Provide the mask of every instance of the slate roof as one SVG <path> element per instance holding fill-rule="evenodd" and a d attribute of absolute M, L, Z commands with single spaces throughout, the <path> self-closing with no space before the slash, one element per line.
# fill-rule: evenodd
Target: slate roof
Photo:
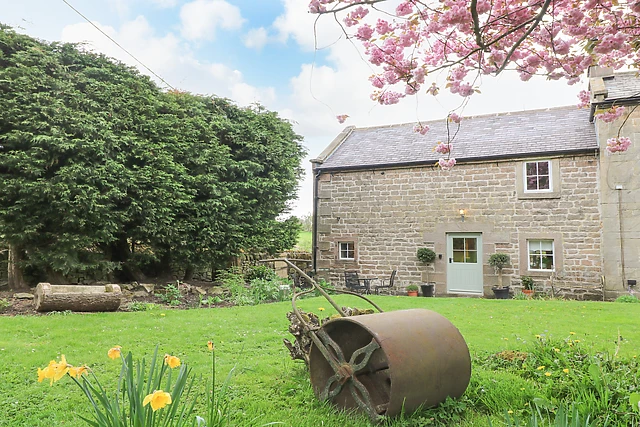
<path fill-rule="evenodd" d="M 453 143 L 454 156 L 458 162 L 504 158 L 516 158 L 529 156 L 592 151 L 598 148 L 594 127 L 589 121 L 589 110 L 572 106 L 559 108 L 468 117 L 464 118 Z M 334 141 L 338 146 L 329 153 L 322 153 L 327 157 L 318 165 L 318 169 L 343 169 L 433 163 L 443 156 L 432 150 L 438 141 L 447 141 L 446 120 L 423 122 L 431 127 L 425 136 L 413 131 L 414 123 L 364 128 L 346 128 L 341 141 Z M 450 130 L 455 132 L 456 124 L 450 123 Z"/>
<path fill-rule="evenodd" d="M 640 78 L 638 78 L 638 72 L 631 72 L 615 73 L 614 77 L 603 78 L 604 83 L 608 93 L 605 99 L 605 102 L 619 100 L 625 98 L 640 98 Z"/>

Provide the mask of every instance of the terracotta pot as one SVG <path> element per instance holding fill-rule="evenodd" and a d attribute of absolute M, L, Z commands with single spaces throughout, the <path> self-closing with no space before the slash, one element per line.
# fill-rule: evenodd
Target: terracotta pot
<path fill-rule="evenodd" d="M 407 291 L 407 295 L 411 297 L 416 297 L 418 296 L 418 292 L 417 290 L 415 291 Z"/>
<path fill-rule="evenodd" d="M 522 292 L 523 294 L 527 295 L 528 298 L 532 298 L 534 294 L 534 292 L 536 291 L 532 290 L 523 289 Z"/>

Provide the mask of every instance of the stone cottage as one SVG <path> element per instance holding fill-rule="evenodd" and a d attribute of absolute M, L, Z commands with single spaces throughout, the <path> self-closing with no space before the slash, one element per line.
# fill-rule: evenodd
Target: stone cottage
<path fill-rule="evenodd" d="M 316 274 L 334 283 L 343 283 L 344 270 L 356 270 L 364 277 L 388 278 L 392 270 L 397 270 L 396 292 L 411 283 L 436 282 L 436 295 L 492 295 L 491 288 L 499 283 L 497 274 L 487 261 L 491 253 L 502 252 L 510 256 L 510 265 L 503 270 L 503 283 L 518 286 L 522 275 L 533 276 L 538 290 L 580 299 L 610 299 L 633 289 L 640 274 L 640 111 L 640 78 L 634 73 L 615 73 L 608 69 L 593 68 L 590 73 L 591 109 L 568 107 L 463 118 L 452 146 L 457 164 L 450 172 L 434 166 L 441 155 L 432 150 L 438 141 L 447 141 L 447 131 L 455 133 L 457 125 L 442 120 L 428 123 L 430 130 L 425 136 L 414 131 L 414 123 L 366 128 L 347 127 L 312 164 L 314 173 L 314 228 L 313 255 Z M 607 154 L 606 140 L 619 134 L 632 138 L 632 146 L 626 153 Z M 625 104 L 625 114 L 610 124 L 594 118 L 599 109 Z M 416 257 L 416 251 L 425 246 L 437 253 L 434 263 L 425 266 Z"/>

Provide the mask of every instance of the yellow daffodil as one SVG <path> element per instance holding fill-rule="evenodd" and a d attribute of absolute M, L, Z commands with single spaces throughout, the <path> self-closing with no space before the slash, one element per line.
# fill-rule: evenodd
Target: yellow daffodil
<path fill-rule="evenodd" d="M 555 353 L 556 352 L 560 352 L 560 349 L 556 348 L 554 348 Z"/>
<path fill-rule="evenodd" d="M 580 343 L 580 340 L 574 340 L 574 343 Z"/>
<path fill-rule="evenodd" d="M 169 355 L 170 354 L 166 354 L 164 360 L 167 365 L 172 369 L 177 367 L 180 366 L 180 360 L 178 357 Z"/>
<path fill-rule="evenodd" d="M 172 400 L 170 394 L 161 390 L 158 390 L 153 393 L 146 396 L 143 401 L 143 406 L 150 404 L 154 412 L 159 409 L 171 404 Z"/>
<path fill-rule="evenodd" d="M 513 411 L 511 410 L 506 411 L 509 413 L 507 414 L 513 414 Z"/>
<path fill-rule="evenodd" d="M 60 363 L 56 364 L 54 368 L 54 370 L 53 381 L 57 381 L 61 379 L 64 375 L 66 375 L 69 370 L 69 366 L 66 361 L 65 355 L 61 355 L 61 359 Z"/>
<path fill-rule="evenodd" d="M 46 368 L 42 369 L 38 368 L 38 381 L 41 382 L 45 379 L 50 379 L 50 385 L 62 378 L 69 370 L 70 366 L 67 363 L 64 355 L 62 355 L 60 363 L 54 360 L 51 360 Z"/>
<path fill-rule="evenodd" d="M 163 313 L 160 314 L 161 317 L 165 317 L 166 315 Z"/>
<path fill-rule="evenodd" d="M 508 341 L 509 339 L 505 337 L 504 339 L 503 337 L 503 340 Z"/>
<path fill-rule="evenodd" d="M 563 369 L 564 374 L 565 373 L 569 373 L 569 369 L 568 368 L 564 368 L 566 369 Z"/>
<path fill-rule="evenodd" d="M 84 373 L 88 371 L 88 369 L 85 365 L 80 367 L 70 367 L 69 370 L 69 375 L 74 378 L 78 378 Z"/>
<path fill-rule="evenodd" d="M 325 311 L 325 308 L 323 307 L 319 307 L 318 310 L 321 311 Z"/>
<path fill-rule="evenodd" d="M 210 351 L 213 351 L 214 350 L 214 346 L 212 341 L 208 341 L 207 346 Z"/>
<path fill-rule="evenodd" d="M 536 333 L 535 338 L 540 339 L 542 338 L 541 335 L 537 334 Z"/>
<path fill-rule="evenodd" d="M 543 365 L 538 367 L 537 366 L 537 370 L 541 370 L 545 369 L 545 366 Z"/>
<path fill-rule="evenodd" d="M 122 346 L 114 346 L 114 347 L 108 350 L 108 357 L 111 359 L 117 359 L 119 356 L 120 358 L 121 350 Z"/>
<path fill-rule="evenodd" d="M 576 333 L 571 331 L 570 333 L 569 331 L 570 335 L 575 335 Z"/>
<path fill-rule="evenodd" d="M 553 375 L 549 372 L 545 372 L 545 376 L 549 377 L 549 376 Z"/>

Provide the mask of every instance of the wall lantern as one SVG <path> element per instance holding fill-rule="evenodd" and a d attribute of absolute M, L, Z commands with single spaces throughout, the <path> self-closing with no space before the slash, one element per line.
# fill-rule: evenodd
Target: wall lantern
<path fill-rule="evenodd" d="M 460 217 L 462 222 L 464 222 L 465 218 L 465 211 L 464 209 L 460 209 L 459 211 Z"/>

